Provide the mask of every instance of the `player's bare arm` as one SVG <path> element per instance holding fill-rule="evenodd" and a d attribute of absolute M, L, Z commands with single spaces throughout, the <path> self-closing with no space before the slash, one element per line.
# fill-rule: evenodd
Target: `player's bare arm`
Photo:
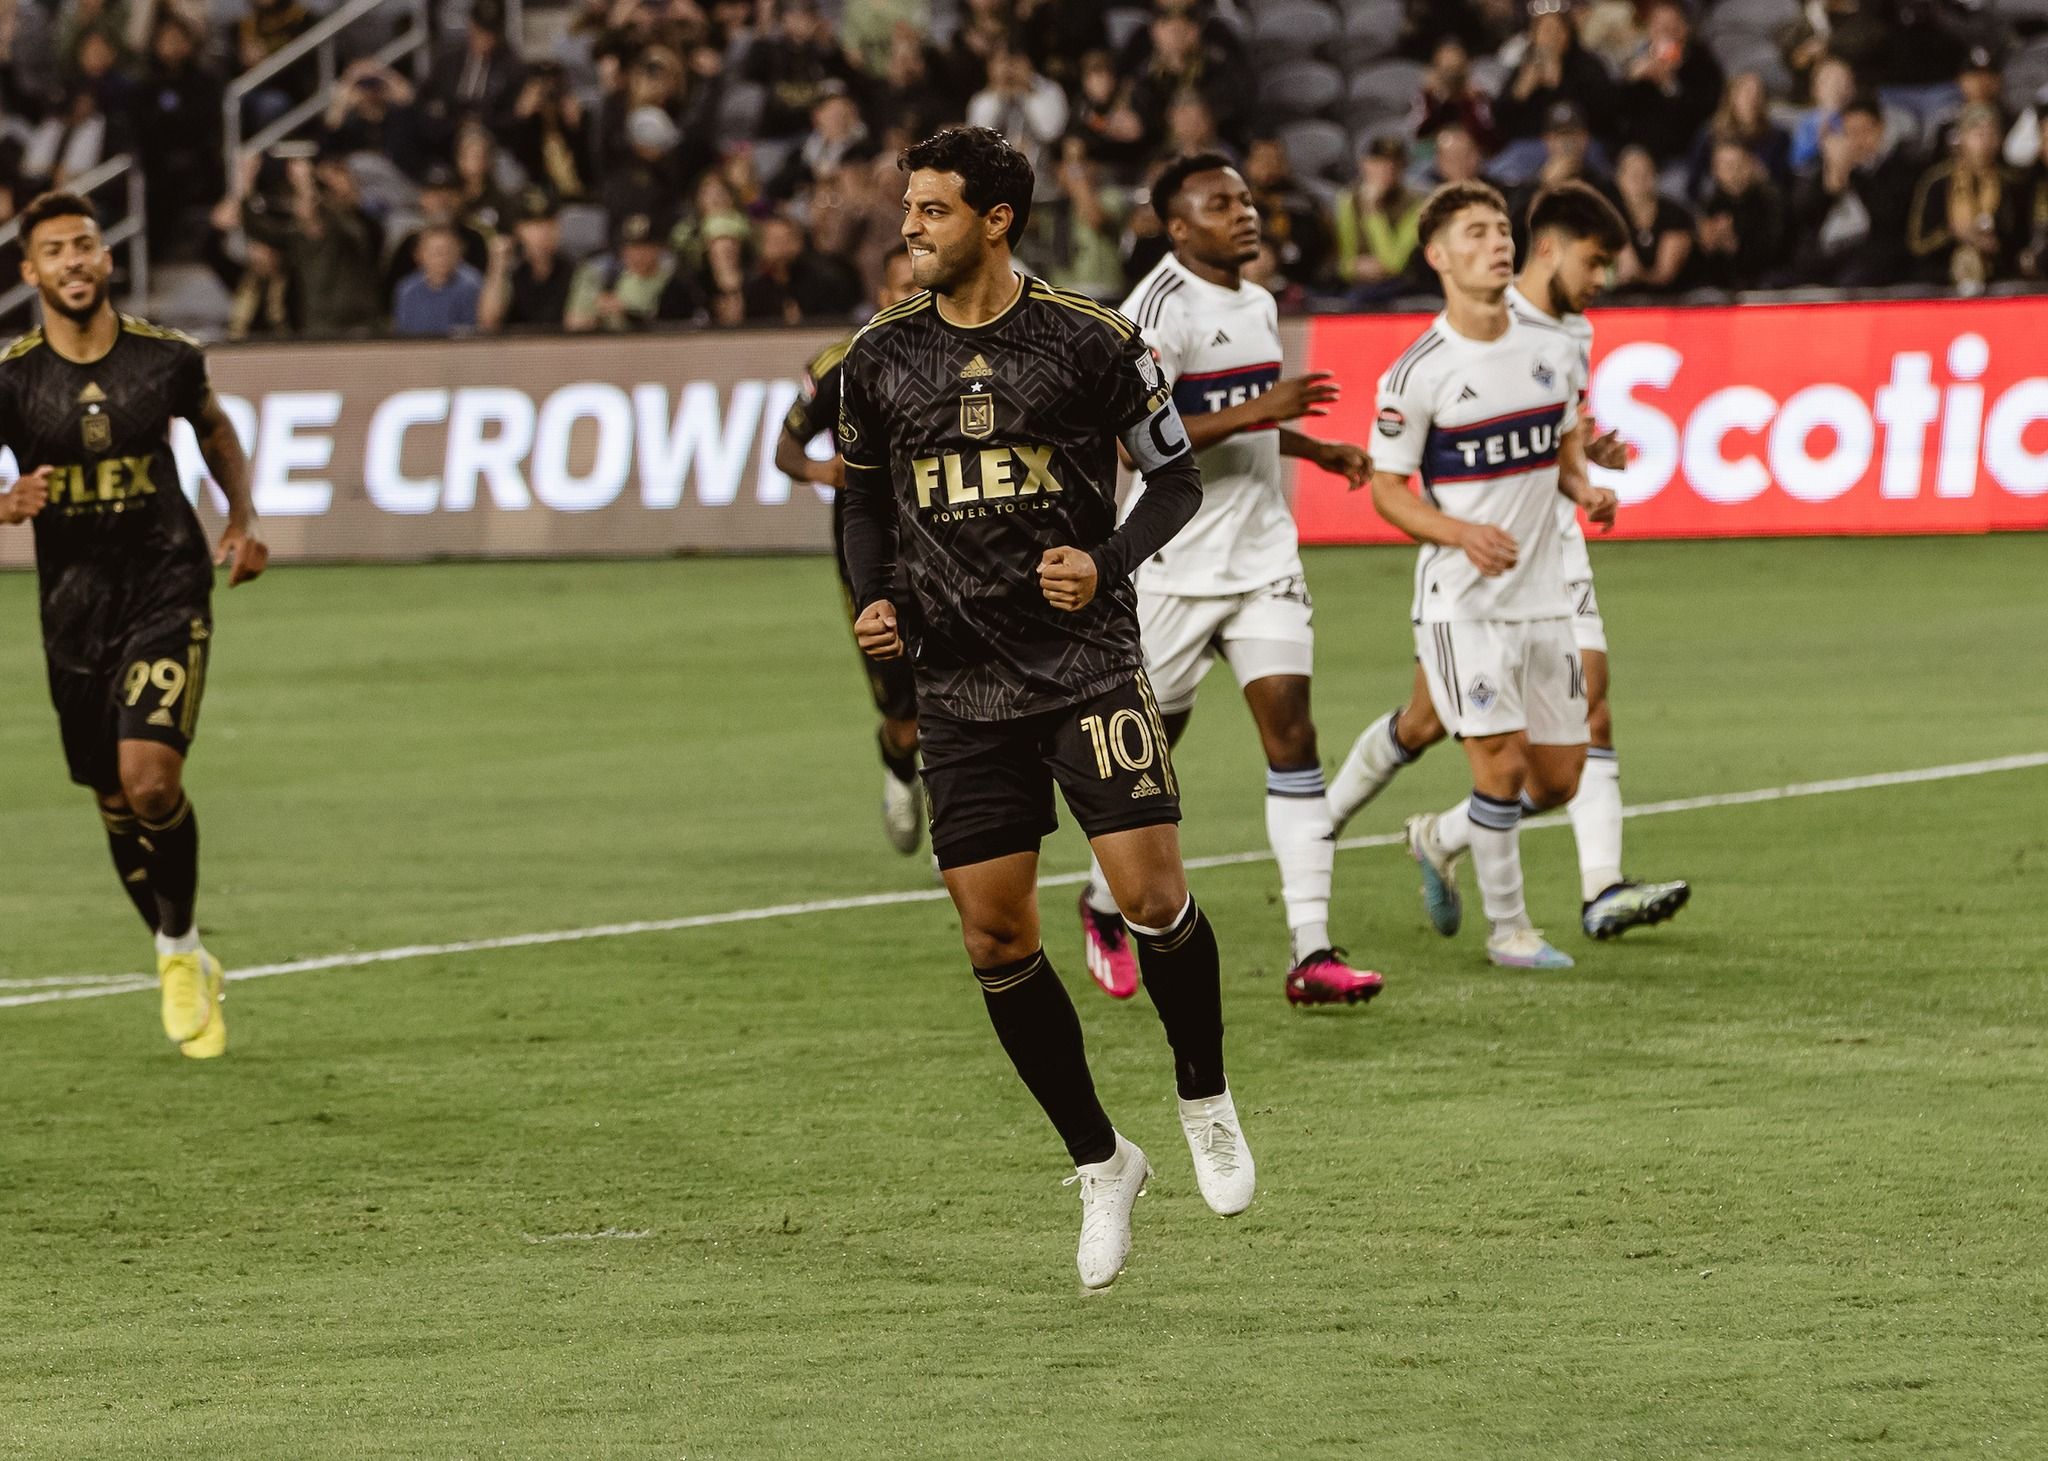
<path fill-rule="evenodd" d="M 1388 471 L 1374 471 L 1372 478 L 1373 506 L 1387 522 L 1417 541 L 1455 548 L 1464 552 L 1481 574 L 1491 577 L 1507 572 L 1518 561 L 1519 547 L 1512 535 L 1493 525 L 1463 521 L 1432 507 L 1411 490 L 1406 476 Z"/>
<path fill-rule="evenodd" d="M 810 458 L 803 444 L 785 431 L 778 435 L 774 458 L 774 467 L 792 480 L 839 489 L 845 485 L 844 459 L 836 452 L 823 461 Z"/>
<path fill-rule="evenodd" d="M 20 524 L 31 520 L 48 502 L 48 484 L 52 469 L 48 464 L 21 477 L 9 491 L 0 494 L 0 525 Z"/>
<path fill-rule="evenodd" d="M 1037 569 L 1042 593 L 1052 606 L 1066 612 L 1076 612 L 1086 607 L 1094 598 L 1099 580 L 1098 567 L 1092 554 L 1069 545 L 1046 550 Z"/>
<path fill-rule="evenodd" d="M 1369 485 L 1373 470 L 1369 455 L 1364 448 L 1352 443 L 1320 440 L 1282 426 L 1279 430 L 1279 449 L 1281 455 L 1305 460 L 1327 472 L 1345 478 L 1349 489 L 1354 491 Z"/>
<path fill-rule="evenodd" d="M 863 653 L 876 660 L 889 660 L 901 657 L 905 650 L 899 631 L 897 612 L 892 600 L 882 599 L 869 604 L 856 619 L 854 629 L 857 643 Z"/>
<path fill-rule="evenodd" d="M 1325 407 L 1340 399 L 1340 388 L 1329 372 L 1310 372 L 1301 376 L 1280 380 L 1264 393 L 1223 410 L 1181 417 L 1192 447 L 1198 452 L 1244 431 L 1293 420 L 1326 416 Z"/>
<path fill-rule="evenodd" d="M 229 503 L 228 520 L 215 551 L 216 565 L 232 564 L 229 581 L 230 588 L 258 577 L 267 567 L 269 549 L 258 533 L 253 501 L 248 459 L 232 424 L 216 396 L 210 393 L 193 423 L 205 465 Z"/>
<path fill-rule="evenodd" d="M 1589 418 L 1581 426 L 1580 431 L 1585 438 L 1584 454 L 1589 464 L 1610 470 L 1624 470 L 1628 465 L 1628 446 L 1617 430 L 1610 430 L 1596 437 L 1591 436 L 1591 423 Z"/>
<path fill-rule="evenodd" d="M 1559 466 L 1559 491 L 1584 511 L 1589 519 L 1606 531 L 1612 531 L 1618 511 L 1618 496 L 1614 491 L 1594 485 L 1590 480 L 1585 449 L 1585 432 L 1583 426 L 1566 435 L 1561 447 Z"/>

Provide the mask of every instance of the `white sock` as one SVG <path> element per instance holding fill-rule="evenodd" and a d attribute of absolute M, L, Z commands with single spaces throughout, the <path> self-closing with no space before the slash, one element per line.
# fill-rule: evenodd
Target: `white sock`
<path fill-rule="evenodd" d="M 1357 739 L 1342 765 L 1329 791 L 1334 813 L 1340 813 L 1346 822 L 1380 793 L 1400 769 L 1418 759 L 1420 752 L 1412 753 L 1400 745 L 1394 730 L 1400 712 L 1398 708 L 1384 714 L 1369 725 Z"/>
<path fill-rule="evenodd" d="M 1085 900 L 1091 909 L 1106 916 L 1120 916 L 1120 911 L 1111 892 L 1104 871 L 1091 851 L 1090 879 L 1084 891 Z"/>
<path fill-rule="evenodd" d="M 1472 824 L 1469 813 L 1469 800 L 1462 800 L 1436 818 L 1435 839 L 1441 850 L 1447 853 L 1463 852 L 1471 846 Z"/>
<path fill-rule="evenodd" d="M 1623 804 L 1619 783 L 1618 761 L 1612 748 L 1590 748 L 1578 791 L 1566 809 L 1575 835 L 1581 873 L 1583 901 L 1590 901 L 1622 879 Z"/>
<path fill-rule="evenodd" d="M 197 952 L 201 947 L 196 921 L 185 934 L 173 937 L 160 933 L 154 935 L 158 954 L 165 956 Z"/>
<path fill-rule="evenodd" d="M 1281 873 L 1283 897 L 1296 963 L 1307 955 L 1330 947 L 1328 922 L 1335 849 L 1335 830 L 1321 769 L 1316 767 L 1293 771 L 1267 770 L 1266 822 L 1269 840 Z"/>
<path fill-rule="evenodd" d="M 1475 790 L 1469 799 L 1468 820 L 1471 852 L 1485 912 L 1496 936 L 1530 926 L 1525 909 L 1518 829 L 1522 811 L 1519 802 L 1493 799 Z"/>

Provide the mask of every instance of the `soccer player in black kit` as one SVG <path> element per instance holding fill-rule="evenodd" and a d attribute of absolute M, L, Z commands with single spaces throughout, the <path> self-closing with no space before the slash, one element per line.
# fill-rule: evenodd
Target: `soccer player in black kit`
<path fill-rule="evenodd" d="M 1054 785 L 1086 832 L 1139 947 L 1144 980 L 1173 1052 L 1181 1118 L 1205 1201 L 1226 1216 L 1243 1210 L 1253 1197 L 1254 1167 L 1224 1077 L 1217 940 L 1189 893 L 1178 841 L 1179 797 L 1161 720 L 1143 671 L 1130 571 L 1189 521 L 1200 502 L 1200 475 L 1159 366 L 1132 323 L 1114 311 L 1015 271 L 1010 246 L 1027 221 L 1034 181 L 1030 163 L 993 130 L 955 127 L 907 149 L 904 236 L 920 293 L 875 317 L 856 338 L 841 367 L 845 550 L 861 607 L 855 635 L 870 656 L 913 660 L 934 849 L 959 916 L 966 948 L 1000 1041 L 1075 1161 L 1084 1211 L 1077 1261 L 1084 1290 L 1112 1284 L 1129 1253 L 1131 1208 L 1151 1170 L 1144 1153 L 1115 1130 L 1095 1095 L 1076 1010 L 1041 946 L 1036 884 L 1040 840 L 1055 827 Z M 1114 495 L 1119 441 L 1146 475 L 1148 490 L 1120 529 Z M 891 600 L 899 559 L 915 599 L 914 616 Z"/>
<path fill-rule="evenodd" d="M 843 547 L 843 505 L 844 463 L 836 451 L 822 461 L 808 456 L 809 442 L 835 429 L 839 417 L 842 367 L 851 336 L 824 347 L 805 367 L 802 391 L 787 411 L 775 448 L 774 465 L 789 478 L 833 489 L 832 532 L 834 557 L 846 602 L 849 623 L 858 610 Z M 896 850 L 907 855 L 916 852 L 926 819 L 918 777 L 918 737 L 915 687 L 908 659 L 877 660 L 863 656 L 874 706 L 881 720 L 876 740 L 885 769 L 882 806 L 885 835 Z M 913 295 L 908 254 L 891 253 L 876 297 L 877 313 Z"/>
<path fill-rule="evenodd" d="M 12 448 L 23 475 L 0 499 L 0 525 L 33 520 L 48 678 L 71 778 L 94 792 L 123 887 L 156 938 L 163 1030 L 190 1058 L 217 1058 L 226 1048 L 221 964 L 200 945 L 195 917 L 198 853 L 197 819 L 182 787 L 183 764 L 196 728 L 212 648 L 210 599 L 214 564 L 232 561 L 230 587 L 258 576 L 269 554 L 255 530 L 247 460 L 228 418 L 209 388 L 203 353 L 189 338 L 116 313 L 107 298 L 112 262 L 89 202 L 52 192 L 34 199 L 20 215 L 23 278 L 39 290 L 45 323 L 0 354 L 0 443 Z M 229 503 L 228 525 L 211 555 L 196 514 L 182 493 L 168 432 L 174 415 L 191 420 L 210 473 Z"/>

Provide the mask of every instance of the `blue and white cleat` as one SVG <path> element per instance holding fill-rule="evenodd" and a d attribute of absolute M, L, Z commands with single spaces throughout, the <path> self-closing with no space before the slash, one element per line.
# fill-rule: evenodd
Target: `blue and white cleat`
<path fill-rule="evenodd" d="M 1455 935 L 1462 926 L 1462 905 L 1456 877 L 1457 864 L 1462 854 L 1443 852 L 1436 839 L 1437 817 L 1431 813 L 1408 818 L 1405 825 L 1410 853 L 1420 867 L 1424 908 L 1435 931 L 1446 937 Z"/>
<path fill-rule="evenodd" d="M 1489 939 L 1487 946 L 1488 957 L 1494 965 L 1509 968 L 1543 970 L 1560 970 L 1576 967 L 1573 959 L 1550 944 L 1538 929 L 1524 928 L 1505 935 L 1497 935 Z"/>
<path fill-rule="evenodd" d="M 1582 927 L 1587 936 L 1597 940 L 1612 939 L 1632 928 L 1657 924 L 1669 919 L 1685 906 L 1690 896 L 1690 886 L 1684 881 L 1647 883 L 1625 880 L 1613 885 L 1585 904 L 1582 910 Z"/>

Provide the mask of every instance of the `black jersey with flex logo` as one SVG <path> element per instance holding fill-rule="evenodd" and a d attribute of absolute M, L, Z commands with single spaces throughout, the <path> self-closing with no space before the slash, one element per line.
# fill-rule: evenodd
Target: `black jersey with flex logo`
<path fill-rule="evenodd" d="M 1036 572 L 1044 551 L 1060 545 L 1095 551 L 1116 531 L 1117 441 L 1148 471 L 1191 456 L 1163 374 L 1136 327 L 1113 310 L 1035 279 L 1024 279 L 1014 303 L 987 324 L 967 328 L 946 322 L 928 292 L 882 312 L 857 336 L 841 367 L 840 448 L 847 462 L 849 511 L 887 501 L 896 555 L 907 573 L 921 623 L 912 637 L 920 703 L 965 720 L 1006 720 L 1074 704 L 1130 676 L 1142 666 L 1134 591 L 1123 572 L 1104 573 L 1091 604 L 1067 613 L 1046 602 Z M 862 564 L 854 562 L 858 589 L 866 600 L 885 596 L 887 579 L 859 583 Z"/>
<path fill-rule="evenodd" d="M 124 315 L 113 346 L 98 360 L 81 365 L 61 357 L 37 330 L 19 339 L 0 358 L 0 443 L 12 449 L 23 474 L 50 465 L 49 502 L 33 521 L 45 646 L 54 666 L 81 671 L 97 669 L 133 638 L 208 615 L 213 569 L 202 525 L 183 494 L 169 436 L 172 417 L 197 418 L 210 395 L 204 357 L 196 341 Z"/>

